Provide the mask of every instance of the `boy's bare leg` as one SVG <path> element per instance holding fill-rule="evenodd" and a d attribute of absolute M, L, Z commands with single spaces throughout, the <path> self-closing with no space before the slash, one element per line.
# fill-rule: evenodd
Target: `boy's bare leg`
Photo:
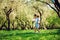
<path fill-rule="evenodd" d="M 40 32 L 38 27 L 37 31 Z"/>
<path fill-rule="evenodd" d="M 36 33 L 36 28 L 34 26 L 34 30 Z"/>

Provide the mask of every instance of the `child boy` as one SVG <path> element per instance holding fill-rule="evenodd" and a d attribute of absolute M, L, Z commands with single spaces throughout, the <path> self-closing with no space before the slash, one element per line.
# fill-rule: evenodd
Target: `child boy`
<path fill-rule="evenodd" d="M 35 31 L 36 33 L 36 29 L 39 33 L 39 29 L 40 19 L 38 14 L 35 20 Z"/>
<path fill-rule="evenodd" d="M 40 20 L 39 15 L 34 14 L 33 22 L 33 26 L 35 30 L 36 33 L 36 29 L 39 33 L 39 28 Z"/>

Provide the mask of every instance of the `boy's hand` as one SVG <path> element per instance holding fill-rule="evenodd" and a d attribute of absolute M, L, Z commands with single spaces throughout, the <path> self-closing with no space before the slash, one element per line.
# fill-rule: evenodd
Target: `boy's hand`
<path fill-rule="evenodd" d="M 40 24 L 40 21 L 37 22 Z"/>

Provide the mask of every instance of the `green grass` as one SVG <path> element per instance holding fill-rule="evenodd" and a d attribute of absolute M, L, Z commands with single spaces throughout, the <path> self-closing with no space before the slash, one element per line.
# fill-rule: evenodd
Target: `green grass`
<path fill-rule="evenodd" d="M 51 30 L 40 30 L 40 33 L 35 33 L 34 30 L 14 30 L 8 31 L 4 30 L 0 30 L 0 40 L 60 40 L 60 30 L 58 29 L 53 29 Z"/>

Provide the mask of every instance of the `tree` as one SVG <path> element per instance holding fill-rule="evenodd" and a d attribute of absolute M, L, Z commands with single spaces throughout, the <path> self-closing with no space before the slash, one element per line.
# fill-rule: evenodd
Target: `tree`
<path fill-rule="evenodd" d="M 44 24 L 41 22 L 42 20 L 43 10 L 38 8 L 38 7 L 33 6 L 33 9 L 34 7 L 36 11 L 37 10 L 40 16 L 40 27 L 41 26 Z M 44 26 L 43 27 L 46 31 L 47 28 Z M 41 13 L 41 11 L 42 11 L 42 12 Z"/>
<path fill-rule="evenodd" d="M 7 30 L 10 30 L 10 20 L 9 16 L 12 11 L 12 9 L 11 7 L 8 11 L 6 6 L 4 10 L 4 11 L 6 15 L 6 18 L 8 22 L 8 26 Z"/>
<path fill-rule="evenodd" d="M 48 2 L 37 0 L 35 1 L 39 1 L 48 5 L 56 12 L 59 18 L 60 18 L 60 4 L 58 0 L 54 0 L 54 3 L 53 3 L 55 6 L 55 8 L 51 6 Z"/>

